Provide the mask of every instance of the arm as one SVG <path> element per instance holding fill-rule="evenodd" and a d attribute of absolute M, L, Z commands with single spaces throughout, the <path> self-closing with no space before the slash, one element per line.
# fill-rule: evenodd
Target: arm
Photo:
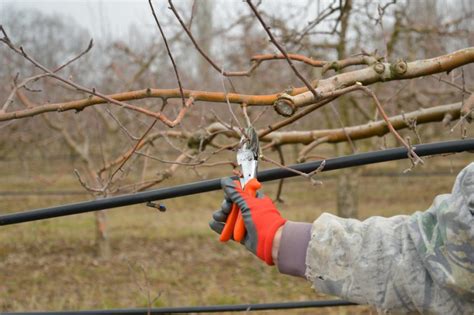
<path fill-rule="evenodd" d="M 273 251 L 272 249 L 273 259 L 280 272 L 285 274 L 304 278 L 306 269 L 306 254 L 309 242 L 311 238 L 311 224 L 309 223 L 287 221 L 284 226 L 281 227 L 276 234 L 273 243 Z"/>
<path fill-rule="evenodd" d="M 271 222 L 279 222 L 276 229 L 261 231 L 266 245 L 270 244 L 271 262 L 276 262 L 279 270 L 283 273 L 307 278 L 318 291 L 337 296 L 354 302 L 376 306 L 381 311 L 409 312 L 413 311 L 456 314 L 474 314 L 474 243 L 474 222 L 473 218 L 474 198 L 474 164 L 471 165 L 459 175 L 452 195 L 438 196 L 430 209 L 410 216 L 397 216 L 389 218 L 372 217 L 364 221 L 345 219 L 326 213 L 320 216 L 313 224 L 293 222 L 282 219 L 275 207 L 267 198 L 265 203 L 261 203 L 262 197 L 252 199 L 248 196 L 241 197 L 240 192 L 229 197 L 234 188 L 227 186 L 228 203 L 236 202 L 249 219 L 254 215 L 265 226 L 276 226 Z M 254 234 L 260 230 L 249 224 L 247 235 L 255 240 L 263 239 Z M 218 232 L 217 224 L 223 225 L 224 220 L 211 221 L 211 227 Z M 247 247 L 263 260 L 267 261 L 244 242 Z"/>
<path fill-rule="evenodd" d="M 274 262 L 278 267 L 278 254 L 280 246 L 280 242 L 282 233 L 283 227 L 280 227 L 277 231 L 274 238 L 273 242 L 272 251 L 272 257 Z"/>
<path fill-rule="evenodd" d="M 273 243 L 274 259 L 280 272 L 293 276 L 306 277 L 317 291 L 336 296 L 353 302 L 375 306 L 380 312 L 393 311 L 404 313 L 413 312 L 444 314 L 472 314 L 474 306 L 467 297 L 463 297 L 436 282 L 420 255 L 410 235 L 408 223 L 413 219 L 409 216 L 397 216 L 389 218 L 372 217 L 364 221 L 345 219 L 326 213 L 318 218 L 313 224 L 292 222 L 288 221 L 281 229 L 281 234 L 276 236 Z M 465 274 L 463 278 L 472 285 L 472 272 L 470 276 Z M 306 246 L 302 252 L 300 248 Z M 309 225 L 310 231 L 306 231 Z"/>
<path fill-rule="evenodd" d="M 414 311 L 453 314 L 474 314 L 474 308 L 474 173 L 474 163 L 459 173 L 451 195 L 439 195 L 427 211 L 415 213 L 411 216 L 397 216 L 389 218 L 372 217 L 364 221 L 345 219 L 325 213 L 312 224 L 296 223 L 288 221 L 280 230 L 282 234 L 277 234 L 273 243 L 273 256 L 281 273 L 304 277 L 310 280 L 315 288 L 325 293 L 338 296 L 358 303 L 374 305 L 380 310 L 394 310 L 402 312 Z M 301 253 L 301 247 L 307 248 Z"/>

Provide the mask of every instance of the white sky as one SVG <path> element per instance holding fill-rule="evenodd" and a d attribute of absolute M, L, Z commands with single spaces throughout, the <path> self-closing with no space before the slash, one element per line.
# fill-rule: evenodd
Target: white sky
<path fill-rule="evenodd" d="M 134 24 L 144 29 L 149 29 L 146 25 L 154 27 L 152 17 L 149 8 L 148 1 L 144 0 L 61 0 L 0 0 L 0 23 L 6 13 L 4 8 L 11 6 L 19 9 L 28 8 L 33 8 L 45 13 L 55 13 L 73 19 L 80 25 L 88 30 L 92 38 L 101 38 L 111 36 L 115 38 L 126 36 L 130 26 Z M 160 0 L 154 2 L 155 6 L 163 8 L 164 2 Z"/>
<path fill-rule="evenodd" d="M 19 9 L 33 8 L 47 14 L 57 14 L 61 16 L 70 18 L 89 31 L 91 37 L 95 39 L 108 38 L 126 38 L 131 25 L 137 26 L 141 32 L 157 32 L 149 7 L 148 0 L 0 0 L 0 25 L 7 14 L 5 7 L 10 6 Z M 226 24 L 230 23 L 228 18 L 236 16 L 236 12 L 249 11 L 248 6 L 241 0 L 219 0 L 214 2 L 215 8 L 214 16 L 216 24 L 222 23 Z M 306 7 L 308 0 L 268 0 L 263 2 L 262 7 L 268 12 L 273 11 L 277 14 L 288 13 L 288 5 Z M 164 10 L 168 16 L 173 16 L 167 8 L 167 0 L 154 0 L 153 4 L 159 16 Z M 176 0 L 175 4 L 181 12 L 180 7 L 186 7 L 188 11 L 192 7 L 193 0 Z M 180 13 L 187 16 L 187 12 Z"/>

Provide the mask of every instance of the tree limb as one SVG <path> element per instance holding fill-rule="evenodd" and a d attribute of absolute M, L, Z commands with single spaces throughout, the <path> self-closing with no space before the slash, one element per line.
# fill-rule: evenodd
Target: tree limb
<path fill-rule="evenodd" d="M 327 129 L 304 131 L 275 131 L 260 138 L 260 141 L 269 143 L 274 142 L 281 144 L 290 144 L 294 143 L 309 144 L 318 139 L 325 138 L 324 143 L 335 143 L 347 141 L 347 137 L 342 128 Z M 418 125 L 434 122 L 442 122 L 445 116 L 450 115 L 452 120 L 459 120 L 462 103 L 456 103 L 428 108 L 424 108 L 401 115 L 397 115 L 389 118 L 390 122 L 396 130 L 408 128 L 407 120 L 416 120 Z M 381 137 L 390 132 L 386 123 L 383 119 L 378 121 L 366 123 L 361 125 L 345 127 L 347 133 L 352 140 L 357 140 L 364 139 L 376 136 Z M 208 132 L 220 132 L 228 137 L 239 139 L 240 137 L 237 128 L 232 131 L 218 123 L 213 123 L 207 129 Z"/>

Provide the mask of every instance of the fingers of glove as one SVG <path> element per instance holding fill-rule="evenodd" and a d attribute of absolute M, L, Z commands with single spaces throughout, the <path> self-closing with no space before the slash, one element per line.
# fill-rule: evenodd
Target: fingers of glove
<path fill-rule="evenodd" d="M 245 193 L 240 186 L 240 183 L 237 181 L 235 181 L 230 178 L 222 178 L 221 181 L 221 186 L 227 198 L 231 200 L 231 202 L 236 203 L 243 212 L 247 207 L 245 201 L 242 197 Z"/>
<path fill-rule="evenodd" d="M 211 220 L 210 222 L 209 220 L 209 225 L 212 230 L 219 234 L 221 234 L 223 229 L 224 229 L 225 224 L 224 222 L 214 221 L 216 220 Z"/>
<path fill-rule="evenodd" d="M 231 204 L 232 202 L 232 201 L 224 192 L 224 199 L 223 204 L 224 202 L 225 201 L 226 201 Z"/>
<path fill-rule="evenodd" d="M 233 201 L 232 197 L 232 193 L 236 190 L 240 188 L 241 188 L 240 185 L 237 180 L 233 180 L 233 179 L 229 177 L 224 177 L 226 178 L 221 178 L 220 185 L 221 183 L 221 188 L 223 189 L 225 194 L 225 198 L 228 200 Z"/>
<path fill-rule="evenodd" d="M 225 222 L 232 208 L 232 202 L 226 198 L 222 201 L 221 208 L 213 213 L 212 218 L 216 221 L 221 222 Z"/>
<path fill-rule="evenodd" d="M 214 221 L 225 223 L 227 219 L 228 215 L 228 214 L 221 210 L 218 210 L 214 212 L 212 216 L 213 220 L 216 220 Z"/>
<path fill-rule="evenodd" d="M 224 199 L 221 205 L 221 209 L 220 209 L 223 213 L 227 215 L 231 212 L 232 206 L 232 201 L 225 199 Z"/>

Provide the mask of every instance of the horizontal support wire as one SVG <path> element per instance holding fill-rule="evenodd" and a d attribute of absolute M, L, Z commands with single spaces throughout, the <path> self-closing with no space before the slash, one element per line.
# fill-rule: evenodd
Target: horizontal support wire
<path fill-rule="evenodd" d="M 150 202 L 213 191 L 221 189 L 220 179 L 218 178 L 170 187 L 130 194 L 52 207 L 8 214 L 0 216 L 0 225 L 9 225 L 32 221 L 77 214 L 137 204 Z M 325 165 L 322 172 L 358 166 L 403 159 L 407 158 L 407 149 L 403 147 L 344 156 L 325 160 Z M 421 157 L 431 155 L 469 151 L 474 151 L 474 139 L 430 143 L 413 146 L 414 151 Z M 259 172 L 257 177 L 260 182 L 264 182 L 279 179 L 300 176 L 294 172 L 280 167 Z M 323 161 L 317 161 L 288 166 L 288 167 L 301 172 L 308 173 L 318 169 Z"/>
<path fill-rule="evenodd" d="M 276 310 L 290 309 L 311 308 L 330 307 L 356 305 L 357 304 L 341 300 L 321 300 L 317 301 L 280 302 L 276 303 L 250 304 L 222 305 L 200 306 L 174 307 L 148 308 L 130 309 L 91 310 L 77 311 L 39 312 L 19 312 L 1 313 L 4 315 L 57 315 L 61 314 L 68 315 L 89 315 L 93 314 L 102 315 L 123 314 L 134 315 L 161 314 L 192 313 L 242 312 L 251 311 Z"/>

